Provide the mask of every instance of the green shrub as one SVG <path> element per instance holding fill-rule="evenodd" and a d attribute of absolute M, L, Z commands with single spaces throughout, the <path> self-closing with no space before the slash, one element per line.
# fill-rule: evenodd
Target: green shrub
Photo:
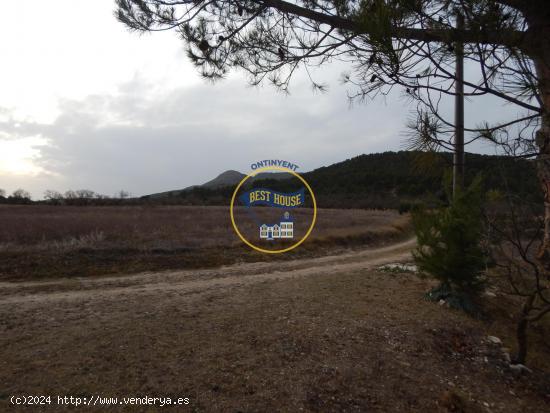
<path fill-rule="evenodd" d="M 480 177 L 477 177 L 469 187 L 457 193 L 448 206 L 433 209 L 419 208 L 413 211 L 413 224 L 419 247 L 412 253 L 417 266 L 423 272 L 432 276 L 440 281 L 440 285 L 428 294 L 428 298 L 435 300 L 443 299 L 452 306 L 461 308 L 469 312 L 468 308 L 471 307 L 471 299 L 483 289 L 482 271 L 485 267 L 485 257 L 480 244 L 482 236 L 482 211 L 483 197 Z"/>

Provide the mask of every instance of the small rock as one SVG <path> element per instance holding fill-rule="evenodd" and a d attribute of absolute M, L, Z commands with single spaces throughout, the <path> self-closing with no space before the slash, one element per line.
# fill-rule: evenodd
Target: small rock
<path fill-rule="evenodd" d="M 495 292 L 487 291 L 482 294 L 486 297 L 493 298 L 497 297 L 496 296 Z"/>
<path fill-rule="evenodd" d="M 441 304 L 441 306 L 446 304 L 445 300 L 441 299 L 440 299 L 438 303 L 440 306 Z"/>
<path fill-rule="evenodd" d="M 466 411 L 467 407 L 466 396 L 454 390 L 448 390 L 443 393 L 440 398 L 441 404 L 449 411 L 455 412 Z"/>
<path fill-rule="evenodd" d="M 493 336 L 487 336 L 487 340 L 492 343 L 495 344 L 502 344 L 502 340 L 501 342 L 500 338 Z"/>
<path fill-rule="evenodd" d="M 512 371 L 516 374 L 528 373 L 532 373 L 532 370 L 522 364 L 510 364 L 509 366 Z"/>

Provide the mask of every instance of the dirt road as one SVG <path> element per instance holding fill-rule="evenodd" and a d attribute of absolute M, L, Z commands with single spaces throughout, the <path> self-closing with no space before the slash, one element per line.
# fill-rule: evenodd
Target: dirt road
<path fill-rule="evenodd" d="M 345 273 L 356 270 L 373 268 L 388 263 L 401 262 L 411 260 L 410 252 L 416 243 L 413 238 L 400 243 L 380 248 L 349 252 L 344 254 L 314 258 L 270 262 L 244 263 L 212 269 L 161 272 L 157 273 L 145 273 L 126 276 L 70 279 L 60 279 L 52 281 L 18 282 L 20 283 L 0 282 L 0 305 L 28 302 L 36 303 L 53 300 L 90 299 L 97 297 L 115 296 L 121 294 L 153 294 L 157 293 L 162 294 L 174 290 L 191 293 L 252 284 L 272 280 L 280 280 L 289 278 L 318 275 Z"/>

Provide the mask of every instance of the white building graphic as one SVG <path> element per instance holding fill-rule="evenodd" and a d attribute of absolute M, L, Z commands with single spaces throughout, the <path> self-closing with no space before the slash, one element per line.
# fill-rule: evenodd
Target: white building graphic
<path fill-rule="evenodd" d="M 277 239 L 288 239 L 293 238 L 293 221 L 291 220 L 289 212 L 285 212 L 283 218 L 279 224 L 269 225 L 263 224 L 259 227 L 260 235 L 260 239 L 272 240 Z"/>

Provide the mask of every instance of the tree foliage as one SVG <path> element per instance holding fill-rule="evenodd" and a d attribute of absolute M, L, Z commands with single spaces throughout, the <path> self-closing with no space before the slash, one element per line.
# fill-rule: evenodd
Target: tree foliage
<path fill-rule="evenodd" d="M 16 199 L 26 200 L 30 200 L 31 198 L 31 194 L 27 191 L 23 189 L 20 188 L 12 192 L 11 198 L 12 197 Z"/>
<path fill-rule="evenodd" d="M 485 267 L 485 255 L 481 245 L 483 233 L 482 195 L 481 178 L 477 177 L 468 188 L 456 192 L 449 206 L 435 209 L 419 209 L 413 213 L 413 224 L 418 243 L 418 247 L 413 251 L 413 257 L 420 270 L 434 277 L 440 281 L 440 287 L 434 291 L 438 298 L 451 299 L 458 297 L 462 300 L 478 293 L 483 287 L 482 271 Z"/>
<path fill-rule="evenodd" d="M 470 99 L 491 96 L 502 103 L 514 104 L 518 112 L 517 118 L 466 126 L 469 136 L 467 143 L 477 139 L 485 139 L 505 147 L 508 151 L 526 156 L 538 153 L 533 134 L 544 110 L 536 64 L 550 68 L 548 47 L 544 42 L 550 11 L 543 0 L 290 0 L 117 0 L 116 17 L 132 30 L 141 32 L 165 30 L 176 30 L 187 46 L 187 54 L 204 76 L 211 79 L 221 78 L 232 68 L 244 69 L 253 85 L 268 80 L 281 90 L 288 90 L 290 79 L 299 67 L 310 73 L 309 69 L 336 60 L 347 62 L 349 69 L 342 77 L 351 86 L 351 98 L 364 99 L 387 94 L 396 86 L 400 87 L 405 97 L 417 105 L 417 114 L 411 126 L 413 144 L 420 149 L 451 148 L 454 122 L 443 115 L 440 106 L 444 95 L 454 95 L 455 76 L 454 69 L 456 42 L 464 43 L 464 59 L 477 77 L 465 80 L 465 96 Z M 464 18 L 464 27 L 456 28 L 456 22 L 458 13 Z M 321 90 L 325 87 L 310 76 L 313 85 Z"/>

